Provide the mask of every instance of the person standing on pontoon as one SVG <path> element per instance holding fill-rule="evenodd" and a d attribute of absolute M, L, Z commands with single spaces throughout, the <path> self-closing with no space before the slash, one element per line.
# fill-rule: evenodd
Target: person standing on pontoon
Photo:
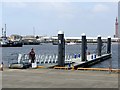
<path fill-rule="evenodd" d="M 29 57 L 31 61 L 31 63 L 34 63 L 35 61 L 35 52 L 33 48 L 32 48 L 29 54 Z"/>

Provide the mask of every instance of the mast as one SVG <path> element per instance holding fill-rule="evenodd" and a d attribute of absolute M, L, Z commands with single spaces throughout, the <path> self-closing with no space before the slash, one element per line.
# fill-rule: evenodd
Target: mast
<path fill-rule="evenodd" d="M 6 37 L 6 23 L 5 26 L 4 37 Z"/>
<path fill-rule="evenodd" d="M 120 36 L 118 34 L 118 20 L 116 16 L 115 28 L 115 37 L 116 37 Z"/>
<path fill-rule="evenodd" d="M 4 35 L 4 28 L 2 28 L 2 38 Z"/>

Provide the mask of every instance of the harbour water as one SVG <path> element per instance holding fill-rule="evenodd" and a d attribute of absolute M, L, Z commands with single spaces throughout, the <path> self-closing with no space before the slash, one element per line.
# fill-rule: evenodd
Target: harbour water
<path fill-rule="evenodd" d="M 4 63 L 7 67 L 9 63 L 9 62 L 13 60 L 16 60 L 17 62 L 17 56 L 19 53 L 24 54 L 28 54 L 30 52 L 31 48 L 35 48 L 34 49 L 37 55 L 43 54 L 46 55 L 50 55 L 57 54 L 58 52 L 58 46 L 56 45 L 49 44 L 45 43 L 47 44 L 37 45 L 25 45 L 22 47 L 5 47 L 1 48 L 0 46 L 0 57 L 2 57 L 2 59 L 1 58 L 0 60 L 3 60 Z M 112 68 L 118 68 L 119 64 L 118 66 L 118 44 L 116 43 L 114 44 L 112 44 L 112 58 L 99 63 L 91 67 L 104 68 L 108 68 L 110 64 L 110 61 L 112 61 Z M 65 52 L 66 55 L 73 55 L 74 58 L 74 54 L 79 54 L 81 51 L 81 45 L 66 45 Z M 87 51 L 87 52 L 94 53 L 97 47 L 97 44 L 88 44 Z M 107 48 L 104 48 L 104 52 L 106 49 Z"/>

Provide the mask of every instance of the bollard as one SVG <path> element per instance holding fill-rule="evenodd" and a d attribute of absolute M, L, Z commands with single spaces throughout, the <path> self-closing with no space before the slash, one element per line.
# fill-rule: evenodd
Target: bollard
<path fill-rule="evenodd" d="M 74 56 L 75 60 L 77 57 L 76 53 Z"/>
<path fill-rule="evenodd" d="M 80 54 L 78 54 L 79 59 L 80 58 Z"/>
<path fill-rule="evenodd" d="M 112 37 L 108 36 L 107 43 L 107 52 L 108 54 L 111 53 L 111 38 Z"/>
<path fill-rule="evenodd" d="M 63 67 L 65 64 L 65 45 L 64 32 L 63 31 L 59 31 L 58 34 L 58 66 L 59 66 Z"/>
<path fill-rule="evenodd" d="M 69 62 L 68 65 L 69 69 L 71 66 L 71 64 Z"/>
<path fill-rule="evenodd" d="M 93 55 L 91 55 L 91 59 L 93 59 Z"/>
<path fill-rule="evenodd" d="M 102 42 L 101 37 L 99 34 L 98 36 L 97 43 L 98 41 L 97 46 L 97 50 L 98 56 L 101 56 Z"/>
<path fill-rule="evenodd" d="M 82 43 L 81 50 L 82 48 L 81 53 L 81 59 L 82 61 L 86 61 L 87 59 L 86 53 L 87 47 L 87 43 L 86 36 L 83 32 L 82 37 Z"/>
<path fill-rule="evenodd" d="M 96 59 L 96 54 L 94 54 L 94 59 Z"/>

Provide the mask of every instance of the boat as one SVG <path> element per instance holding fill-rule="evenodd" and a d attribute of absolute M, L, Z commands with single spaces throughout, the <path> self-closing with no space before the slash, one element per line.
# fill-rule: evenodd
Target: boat
<path fill-rule="evenodd" d="M 66 45 L 76 45 L 78 43 L 71 42 L 70 43 L 66 43 Z"/>
<path fill-rule="evenodd" d="M 8 37 L 6 35 L 6 23 L 5 26 L 5 32 L 3 28 L 2 29 L 2 37 L 0 39 L 0 47 L 22 47 L 23 45 L 23 43 L 19 40 L 13 40 L 15 41 L 8 40 Z"/>
<path fill-rule="evenodd" d="M 0 41 L 0 47 L 22 47 L 23 46 L 22 42 L 18 41 L 13 41 L 15 42 L 11 41 L 10 41 L 6 39 L 6 40 L 2 38 L 2 41 Z"/>

